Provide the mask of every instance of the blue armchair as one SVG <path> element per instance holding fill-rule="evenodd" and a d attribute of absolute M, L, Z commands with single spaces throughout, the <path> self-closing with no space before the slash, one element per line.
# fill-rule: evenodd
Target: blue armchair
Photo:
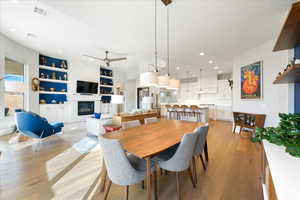
<path fill-rule="evenodd" d="M 44 118 L 43 118 L 36 114 L 31 112 L 17 112 L 16 115 L 16 119 L 17 127 L 21 134 L 31 138 L 41 139 L 55 134 L 62 131 L 63 126 L 64 128 L 64 123 L 48 123 L 48 121 Z"/>

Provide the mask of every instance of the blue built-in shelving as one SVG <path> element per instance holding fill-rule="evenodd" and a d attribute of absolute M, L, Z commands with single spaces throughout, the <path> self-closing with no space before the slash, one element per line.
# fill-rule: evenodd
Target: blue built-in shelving
<path fill-rule="evenodd" d="M 40 53 L 39 58 L 39 77 L 40 83 L 39 100 L 41 104 L 61 104 L 66 102 L 67 100 L 68 84 L 68 64 L 67 60 L 55 58 L 49 56 L 41 55 Z"/>
<path fill-rule="evenodd" d="M 113 70 L 109 68 L 104 67 L 100 67 L 100 88 L 101 102 L 104 103 L 110 103 L 111 101 L 111 95 L 115 94 L 114 93 L 113 86 L 114 88 L 113 75 Z"/>

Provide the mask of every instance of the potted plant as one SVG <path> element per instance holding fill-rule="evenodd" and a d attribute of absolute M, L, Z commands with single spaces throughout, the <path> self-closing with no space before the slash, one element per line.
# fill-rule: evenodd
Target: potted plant
<path fill-rule="evenodd" d="M 270 142 L 271 143 L 281 146 L 285 146 L 287 152 L 291 155 L 300 158 L 300 114 L 286 114 L 280 113 L 279 115 L 280 119 L 280 123 L 279 123 L 278 127 L 258 128 L 256 129 L 256 133 L 251 139 L 252 142 L 260 142 L 264 139 Z"/>

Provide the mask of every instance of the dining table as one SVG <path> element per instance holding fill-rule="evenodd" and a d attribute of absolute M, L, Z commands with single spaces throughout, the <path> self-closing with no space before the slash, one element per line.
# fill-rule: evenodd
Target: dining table
<path fill-rule="evenodd" d="M 121 129 L 117 131 L 104 134 L 105 138 L 115 139 L 119 140 L 124 150 L 138 157 L 146 160 L 147 172 L 147 199 L 150 200 L 152 199 L 151 188 L 151 158 L 173 146 L 180 142 L 184 134 L 189 133 L 193 133 L 195 129 L 199 127 L 204 125 L 204 123 L 198 122 L 194 122 L 178 120 L 170 120 L 162 118 L 157 122 L 149 124 L 145 124 L 140 126 L 126 129 Z M 104 174 L 102 180 L 106 175 L 106 169 L 104 165 L 102 165 L 104 169 Z M 205 154 L 207 154 L 207 144 L 206 146 L 206 150 Z M 101 185 L 105 185 L 106 184 L 102 182 Z M 206 158 L 208 159 L 208 155 Z"/>

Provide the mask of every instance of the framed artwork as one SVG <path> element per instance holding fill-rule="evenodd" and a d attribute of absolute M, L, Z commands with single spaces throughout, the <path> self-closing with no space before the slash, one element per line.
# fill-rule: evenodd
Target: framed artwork
<path fill-rule="evenodd" d="M 241 99 L 244 100 L 258 100 L 262 99 L 263 93 L 262 95 L 263 88 L 262 83 L 262 68 L 263 62 L 259 61 L 241 68 Z"/>

